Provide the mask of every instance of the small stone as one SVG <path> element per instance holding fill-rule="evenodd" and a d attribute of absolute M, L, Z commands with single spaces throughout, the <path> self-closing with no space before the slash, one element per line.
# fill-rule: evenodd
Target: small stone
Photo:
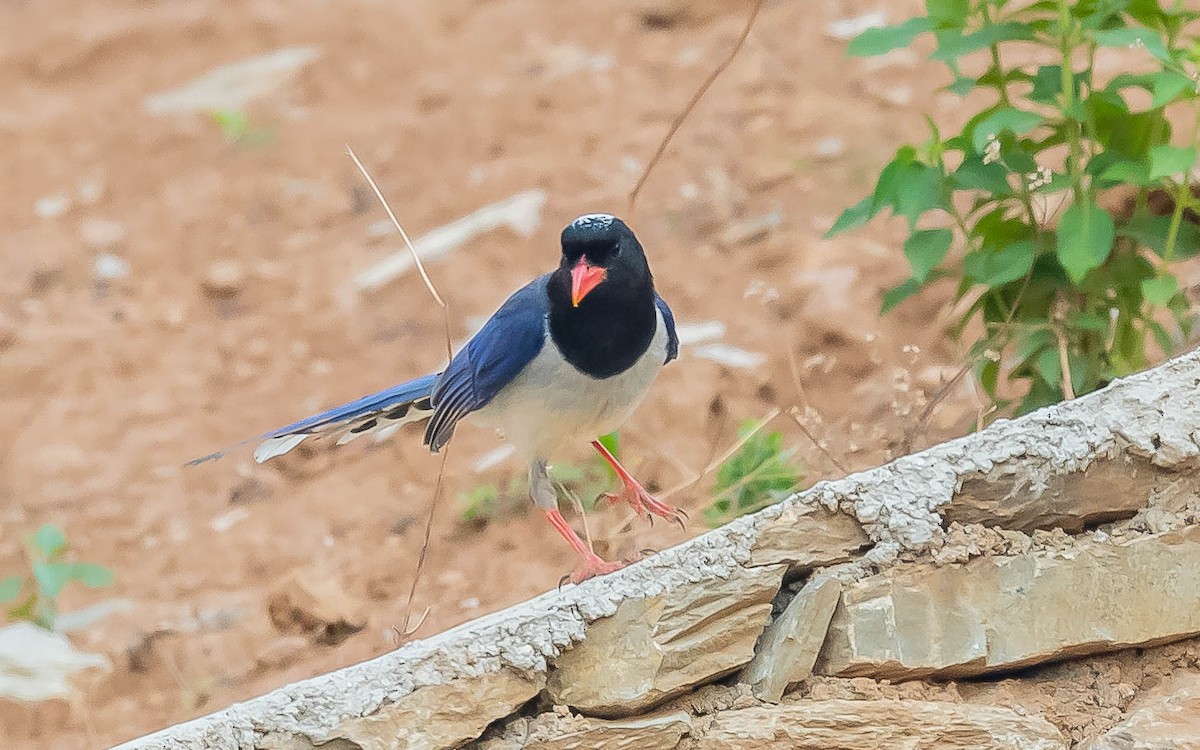
<path fill-rule="evenodd" d="M 255 656 L 255 664 L 259 669 L 268 670 L 276 670 L 285 668 L 297 662 L 309 645 L 309 641 L 302 636 L 294 635 L 279 637 L 260 649 Z"/>
<path fill-rule="evenodd" d="M 832 136 L 819 140 L 816 144 L 814 150 L 814 154 L 818 159 L 825 160 L 832 160 L 844 154 L 846 150 L 846 144 L 843 138 L 836 136 Z"/>
<path fill-rule="evenodd" d="M 826 35 L 834 40 L 845 41 L 855 38 L 869 29 L 887 26 L 887 15 L 880 11 L 873 11 L 858 16 L 836 19 L 828 23 L 826 27 Z"/>
<path fill-rule="evenodd" d="M 241 266 L 234 261 L 226 259 L 216 261 L 210 265 L 202 283 L 202 288 L 210 297 L 218 299 L 228 299 L 238 295 L 242 290 L 244 283 L 245 275 Z"/>
<path fill-rule="evenodd" d="M 778 702 L 788 686 L 806 679 L 810 676 L 840 597 L 841 585 L 835 578 L 819 577 L 805 585 L 766 630 L 761 639 L 755 656 L 742 673 L 741 681 L 750 684 L 756 696 L 763 700 Z"/>
<path fill-rule="evenodd" d="M 2 312 L 0 312 L 0 351 L 7 349 L 16 343 L 19 337 L 20 330 L 16 322 L 10 317 Z"/>
<path fill-rule="evenodd" d="M 273 495 L 271 487 L 261 480 L 255 477 L 247 477 L 232 488 L 230 492 L 229 503 L 236 505 L 263 501 L 268 499 Z"/>
<path fill-rule="evenodd" d="M 96 252 L 105 253 L 110 252 L 122 243 L 126 236 L 124 225 L 117 221 L 94 217 L 90 217 L 82 222 L 80 228 L 81 237 L 88 248 Z"/>
<path fill-rule="evenodd" d="M 70 197 L 64 193 L 59 193 L 39 198 L 34 205 L 34 212 L 39 218 L 48 219 L 58 218 L 67 212 L 70 207 Z"/>
<path fill-rule="evenodd" d="M 131 270 L 128 262 L 119 256 L 109 253 L 102 253 L 96 256 L 93 265 L 93 277 L 97 282 L 102 283 L 120 280 L 129 276 Z"/>
<path fill-rule="evenodd" d="M 367 620 L 360 602 L 352 599 L 332 580 L 316 577 L 311 573 L 305 576 L 296 574 L 285 580 L 271 596 L 268 602 L 268 613 L 271 621 L 281 633 L 303 635 L 315 642 L 326 645 L 336 645 L 365 628 Z"/>

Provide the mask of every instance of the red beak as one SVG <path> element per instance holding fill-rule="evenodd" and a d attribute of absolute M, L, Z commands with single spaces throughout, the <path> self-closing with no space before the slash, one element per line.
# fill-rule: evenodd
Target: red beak
<path fill-rule="evenodd" d="M 606 279 L 607 273 L 603 268 L 589 265 L 584 257 L 581 257 L 571 272 L 572 284 L 572 302 L 574 307 L 578 307 L 581 301 L 596 287 Z"/>

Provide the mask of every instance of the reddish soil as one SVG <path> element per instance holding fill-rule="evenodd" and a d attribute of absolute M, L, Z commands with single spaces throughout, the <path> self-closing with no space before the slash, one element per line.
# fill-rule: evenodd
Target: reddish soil
<path fill-rule="evenodd" d="M 114 570 L 114 587 L 65 593 L 65 611 L 116 598 L 133 605 L 73 635 L 77 646 L 112 657 L 114 671 L 87 684 L 75 705 L 0 706 L 4 748 L 102 747 L 395 648 L 440 464 L 410 428 L 386 443 L 306 452 L 258 467 L 245 451 L 190 469 L 185 460 L 440 366 L 444 355 L 441 315 L 414 273 L 368 295 L 353 292 L 351 275 L 401 247 L 396 237 L 367 231 L 384 216 L 344 152 L 350 143 L 370 168 L 414 236 L 519 191 L 542 187 L 549 195 L 541 227 L 530 240 L 497 229 L 431 266 L 459 341 L 514 288 L 556 264 L 558 230 L 577 214 L 604 209 L 628 216 L 626 194 L 678 110 L 738 35 L 748 4 L 704 2 L 691 15 L 645 17 L 644 10 L 683 3 L 418 0 L 403 3 L 30 1 L 0 3 L 0 263 L 0 574 L 22 569 L 22 538 L 45 522 L 63 526 L 77 556 Z M 724 320 L 726 342 L 769 356 L 764 368 L 734 369 L 682 352 L 623 434 L 626 454 L 647 483 L 668 488 L 691 476 L 734 440 L 738 421 L 808 406 L 807 431 L 828 445 L 826 455 L 785 415 L 772 423 L 799 452 L 809 482 L 886 461 L 913 435 L 916 447 L 967 430 L 975 416 L 970 390 L 957 389 L 922 430 L 916 416 L 960 358 L 940 334 L 946 294 L 918 299 L 881 321 L 880 293 L 906 276 L 896 226 L 880 225 L 831 242 L 820 239 L 838 212 L 869 190 L 871 175 L 901 142 L 924 137 L 922 111 L 953 120 L 958 100 L 934 93 L 944 74 L 905 52 L 879 64 L 848 60 L 826 26 L 880 4 L 832 1 L 768 4 L 745 49 L 678 134 L 629 217 L 647 249 L 659 287 L 682 323 Z M 497 445 L 492 434 L 462 429 L 455 442 L 413 611 L 429 610 L 417 638 L 544 592 L 575 564 L 570 552 L 538 516 L 515 512 L 474 531 L 459 520 L 458 495 L 524 472 L 513 460 L 477 475 L 472 464 Z M 250 123 L 268 142 L 230 145 L 208 117 L 149 116 L 142 100 L 228 62 L 290 45 L 316 45 L 321 56 L 284 88 L 247 108 Z M 326 605 L 367 618 L 367 627 L 335 646 L 286 636 L 272 624 L 266 603 L 294 575 L 332 592 Z M 600 509 L 589 520 L 604 553 L 615 558 L 679 542 L 685 535 L 665 524 L 623 530 L 626 512 Z M 776 210 L 783 224 L 750 241 L 722 241 L 728 228 Z M 128 277 L 97 285 L 93 263 L 105 251 L 128 262 Z M 672 498 L 698 519 L 707 499 L 706 481 Z M 921 5 L 907 0 L 885 5 L 894 21 Z M 205 280 L 223 268 L 233 276 L 216 294 Z M 55 215 L 40 199 L 62 195 L 67 205 Z"/>

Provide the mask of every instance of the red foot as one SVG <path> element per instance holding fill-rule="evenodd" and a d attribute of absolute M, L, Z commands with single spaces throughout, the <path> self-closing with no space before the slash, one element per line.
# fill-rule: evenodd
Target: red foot
<path fill-rule="evenodd" d="M 577 584 L 594 577 L 608 574 L 625 567 L 626 563 L 622 562 L 608 562 L 594 554 L 584 556 L 582 564 L 565 579 L 572 583 Z"/>
<path fill-rule="evenodd" d="M 689 516 L 680 508 L 662 503 L 656 499 L 637 482 L 599 441 L 593 441 L 592 445 L 615 471 L 622 482 L 623 488 L 620 493 L 605 493 L 601 496 L 611 504 L 622 502 L 628 503 L 638 515 L 646 518 L 652 525 L 654 516 L 663 517 L 679 525 L 681 529 L 686 529 L 685 521 Z"/>
<path fill-rule="evenodd" d="M 624 567 L 625 563 L 605 561 L 593 552 L 570 526 L 558 510 L 551 510 L 546 512 L 547 518 L 551 524 L 582 557 L 582 563 L 580 567 L 560 581 L 560 585 L 568 580 L 576 584 L 599 575 L 605 575 Z"/>

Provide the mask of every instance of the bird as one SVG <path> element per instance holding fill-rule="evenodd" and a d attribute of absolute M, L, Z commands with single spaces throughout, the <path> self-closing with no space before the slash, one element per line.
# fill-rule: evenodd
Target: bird
<path fill-rule="evenodd" d="M 423 442 L 430 451 L 437 454 L 453 437 L 460 421 L 492 429 L 503 435 L 528 463 L 529 493 L 534 504 L 581 559 L 568 579 L 575 583 L 613 572 L 627 563 L 602 559 L 571 527 L 558 508 L 558 497 L 548 473 L 553 458 L 572 445 L 588 441 L 613 470 L 621 485 L 620 491 L 602 495 L 610 504 L 623 502 L 652 523 L 656 515 L 685 527 L 686 512 L 655 499 L 599 440 L 624 425 L 644 399 L 660 370 L 678 356 L 679 344 L 672 311 L 657 291 L 643 246 L 626 222 L 609 213 L 588 213 L 573 220 L 561 231 L 559 266 L 514 292 L 438 373 L 425 375 L 261 435 L 253 456 L 258 463 L 283 455 L 310 438 L 333 439 L 340 445 L 367 434 L 391 433 L 403 424 L 427 420 Z M 198 463 L 224 454 L 220 452 L 190 462 Z"/>

